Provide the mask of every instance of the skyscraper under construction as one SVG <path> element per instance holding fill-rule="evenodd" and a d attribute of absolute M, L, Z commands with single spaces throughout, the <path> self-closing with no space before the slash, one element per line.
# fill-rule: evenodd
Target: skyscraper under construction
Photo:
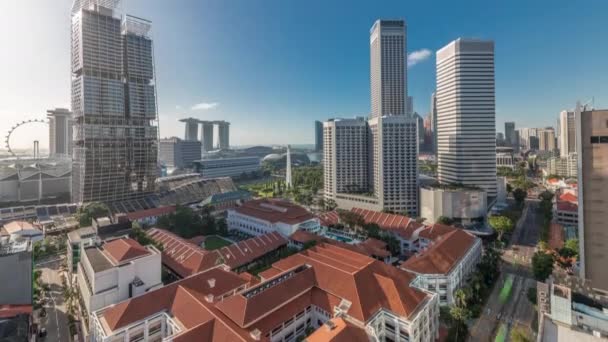
<path fill-rule="evenodd" d="M 108 203 L 142 197 L 153 191 L 157 170 L 158 132 L 157 109 L 154 77 L 153 44 L 149 34 L 151 25 L 149 21 L 131 16 L 121 16 L 116 9 L 121 0 L 75 0 L 72 9 L 71 69 L 72 77 L 72 108 L 74 122 L 72 200 L 78 203 L 97 201 Z"/>

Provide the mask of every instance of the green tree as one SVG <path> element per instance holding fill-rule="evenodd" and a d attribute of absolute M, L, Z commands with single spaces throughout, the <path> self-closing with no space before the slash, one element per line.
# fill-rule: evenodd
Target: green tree
<path fill-rule="evenodd" d="M 569 250 L 572 256 L 578 256 L 579 252 L 579 240 L 575 238 L 571 238 L 573 239 L 568 239 L 565 243 L 563 249 L 565 249 Z"/>
<path fill-rule="evenodd" d="M 368 236 L 374 238 L 379 238 L 380 236 L 380 228 L 378 224 L 374 223 L 367 223 L 363 225 L 363 229 L 366 231 Z"/>
<path fill-rule="evenodd" d="M 229 232 L 228 230 L 228 226 L 225 218 L 220 218 L 222 219 L 217 220 L 217 231 L 219 235 L 223 236 L 227 236 Z"/>
<path fill-rule="evenodd" d="M 110 216 L 111 212 L 106 204 L 98 202 L 92 202 L 84 206 L 79 209 L 77 214 L 80 226 L 83 227 L 92 225 L 92 220 L 97 218 Z"/>
<path fill-rule="evenodd" d="M 455 221 L 451 218 L 445 216 L 441 216 L 437 219 L 437 223 L 443 224 L 446 225 L 452 225 L 454 222 Z"/>
<path fill-rule="evenodd" d="M 503 234 L 508 234 L 512 232 L 514 228 L 514 224 L 512 220 L 505 216 L 490 216 L 488 220 L 490 225 L 498 234 L 498 240 L 502 241 Z"/>
<path fill-rule="evenodd" d="M 527 196 L 527 192 L 526 191 L 521 189 L 522 188 L 515 188 L 517 189 L 513 190 L 513 196 L 515 200 L 519 205 L 523 204 L 524 201 Z"/>
<path fill-rule="evenodd" d="M 533 255 L 532 260 L 532 267 L 533 273 L 536 279 L 544 282 L 547 278 L 552 273 L 554 260 L 552 255 L 541 251 L 538 251 Z"/>
<path fill-rule="evenodd" d="M 362 216 L 352 211 L 340 210 L 338 213 L 341 222 L 345 224 L 348 227 L 352 229 L 357 229 L 361 227 L 365 224 L 365 222 Z"/>
<path fill-rule="evenodd" d="M 156 247 L 158 250 L 163 251 L 164 248 L 162 244 L 156 241 L 149 237 L 145 231 L 141 228 L 137 226 L 133 225 L 134 226 L 131 231 L 129 235 L 132 238 L 144 246 L 148 245 L 152 245 Z"/>
<path fill-rule="evenodd" d="M 334 199 L 329 199 L 325 201 L 325 206 L 328 211 L 332 211 L 336 209 L 337 208 L 337 204 Z"/>

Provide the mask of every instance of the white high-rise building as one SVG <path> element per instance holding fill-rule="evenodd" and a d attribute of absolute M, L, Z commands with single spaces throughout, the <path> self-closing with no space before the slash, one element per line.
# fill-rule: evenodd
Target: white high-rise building
<path fill-rule="evenodd" d="M 324 166 L 324 186 L 326 197 L 337 201 L 336 195 L 340 194 L 364 194 L 370 192 L 370 187 L 368 166 L 369 162 L 369 129 L 366 121 L 362 118 L 356 119 L 335 119 L 324 122 L 323 126 Z"/>
<path fill-rule="evenodd" d="M 47 111 L 47 116 L 49 119 L 49 154 L 52 156 L 57 156 L 59 155 L 71 157 L 72 153 L 73 125 L 72 114 L 68 109 L 60 108 Z"/>
<path fill-rule="evenodd" d="M 373 24 L 370 35 L 371 113 L 369 121 L 362 119 L 334 119 L 324 123 L 324 148 L 325 198 L 335 200 L 340 208 L 348 209 L 358 207 L 374 210 L 391 210 L 416 216 L 418 212 L 418 182 L 417 178 L 418 135 L 416 118 L 407 113 L 406 101 L 407 97 L 406 74 L 406 24 L 400 20 L 378 20 Z"/>
<path fill-rule="evenodd" d="M 402 20 L 377 20 L 372 27 L 370 31 L 370 76 L 371 84 L 371 117 L 375 117 L 385 115 L 403 115 L 407 113 L 406 103 L 407 93 L 407 70 L 406 53 L 407 49 L 406 38 L 406 23 Z"/>
<path fill-rule="evenodd" d="M 459 38 L 437 51 L 437 89 L 436 93 L 437 111 L 438 177 L 441 183 L 452 183 L 480 187 L 486 190 L 488 197 L 496 197 L 496 151 L 495 128 L 495 86 L 494 63 L 494 42 Z"/>
<path fill-rule="evenodd" d="M 560 156 L 566 158 L 571 153 L 576 152 L 576 120 L 575 122 L 576 114 L 576 108 L 575 111 L 567 111 L 565 110 L 560 113 L 559 127 L 560 131 Z M 577 106 L 578 109 L 578 103 Z"/>

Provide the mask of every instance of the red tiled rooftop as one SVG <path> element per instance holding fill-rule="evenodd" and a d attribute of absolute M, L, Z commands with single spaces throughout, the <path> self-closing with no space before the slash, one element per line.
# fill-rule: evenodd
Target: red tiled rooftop
<path fill-rule="evenodd" d="M 311 342 L 366 342 L 370 340 L 366 333 L 364 328 L 358 326 L 340 317 L 330 319 L 330 321 L 334 328 L 329 328 L 327 324 L 317 329 L 314 333 L 307 337 L 306 341 Z"/>
<path fill-rule="evenodd" d="M 453 229 L 452 231 L 440 237 L 434 242 L 424 251 L 409 258 L 401 264 L 401 268 L 417 273 L 424 274 L 448 274 L 453 268 L 466 254 L 474 244 L 477 238 L 465 231 L 460 229 Z"/>
<path fill-rule="evenodd" d="M 150 237 L 164 246 L 162 257 L 163 263 L 169 268 L 183 278 L 210 268 L 222 263 L 227 265 L 232 269 L 245 265 L 255 260 L 268 253 L 287 245 L 288 241 L 277 232 L 270 233 L 252 238 L 212 251 L 207 251 L 192 243 L 170 232 L 156 228 L 153 228 L 148 233 Z"/>
<path fill-rule="evenodd" d="M 442 236 L 452 232 L 460 229 L 454 227 L 436 223 L 435 224 L 428 226 L 418 232 L 418 236 L 430 240 L 434 240 Z"/>
<path fill-rule="evenodd" d="M 243 205 L 234 209 L 237 212 L 241 214 L 253 217 L 273 223 L 280 222 L 288 224 L 297 224 L 315 218 L 312 214 L 304 208 L 298 205 L 283 200 L 273 199 L 259 199 L 245 202 Z"/>
<path fill-rule="evenodd" d="M 127 218 L 132 221 L 150 217 L 155 217 L 172 213 L 176 210 L 175 206 L 163 206 L 165 207 L 154 208 L 127 213 L 126 214 Z"/>
<path fill-rule="evenodd" d="M 400 316 L 410 317 L 428 297 L 424 292 L 409 287 L 414 275 L 352 251 L 332 245 L 322 243 L 303 252 L 291 256 L 272 265 L 279 272 L 269 280 L 249 288 L 247 278 L 217 267 L 197 274 L 141 296 L 111 306 L 100 313 L 102 326 L 108 331 L 114 331 L 159 312 L 166 312 L 183 325 L 183 331 L 173 337 L 175 341 L 253 341 L 251 331 L 260 330 L 262 342 L 269 340 L 265 335 L 286 319 L 304 310 L 311 304 L 331 313 L 344 299 L 352 303 L 347 315 L 365 322 L 383 307 Z M 350 341 L 358 341 L 365 336 L 350 323 L 344 322 L 330 341 L 342 341 L 340 335 Z M 221 301 L 217 298 L 232 294 Z M 209 279 L 214 279 L 212 287 Z"/>
<path fill-rule="evenodd" d="M 110 260 L 114 262 L 114 264 L 119 264 L 124 262 L 130 260 L 151 254 L 148 250 L 136 241 L 130 238 L 121 238 L 113 240 L 106 242 L 103 246 L 103 251 L 105 255 L 109 257 Z"/>
<path fill-rule="evenodd" d="M 562 193 L 559 197 L 559 201 L 562 202 L 578 203 L 578 197 L 574 194 L 570 192 L 564 192 L 566 193 Z"/>
<path fill-rule="evenodd" d="M 351 211 L 361 216 L 364 220 L 366 224 L 373 223 L 377 224 L 382 230 L 389 230 L 401 236 L 406 239 L 410 239 L 413 233 L 419 228 L 423 227 L 423 225 L 406 216 L 386 213 L 364 209 L 358 208 L 352 208 Z M 325 226 L 334 225 L 340 222 L 338 211 L 333 211 L 322 214 L 319 218 Z"/>

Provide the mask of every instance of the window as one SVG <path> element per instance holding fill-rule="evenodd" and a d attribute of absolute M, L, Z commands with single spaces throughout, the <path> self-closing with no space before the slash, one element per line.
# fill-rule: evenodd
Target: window
<path fill-rule="evenodd" d="M 600 137 L 597 137 L 593 136 L 595 137 L 591 137 L 591 143 L 594 144 L 598 144 L 600 141 Z"/>

